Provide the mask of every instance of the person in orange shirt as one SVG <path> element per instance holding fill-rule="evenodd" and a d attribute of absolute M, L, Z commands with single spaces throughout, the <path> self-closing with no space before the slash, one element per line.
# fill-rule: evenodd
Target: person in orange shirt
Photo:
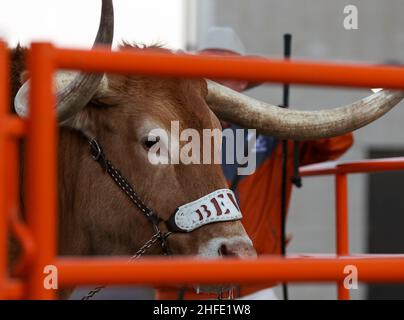
<path fill-rule="evenodd" d="M 281 236 L 282 144 L 279 140 L 269 136 L 257 135 L 255 148 L 256 156 L 256 169 L 253 174 L 245 176 L 237 176 L 237 165 L 223 164 L 223 169 L 230 186 L 236 194 L 243 214 L 242 222 L 253 243 L 258 255 L 267 254 L 281 254 Z M 351 133 L 342 136 L 331 138 L 303 142 L 299 144 L 300 165 L 304 165 L 337 159 L 347 151 L 353 144 L 353 136 Z M 199 54 L 212 55 L 245 55 L 245 48 L 238 36 L 231 28 L 212 27 L 199 48 Z M 240 286 L 237 293 L 239 297 L 263 299 L 276 299 L 272 289 L 277 283 L 266 283 L 256 286 Z M 193 288 L 183 288 L 182 290 L 160 289 L 158 293 L 158 299 L 202 299 L 217 298 L 217 295 L 203 294 L 196 294 Z M 289 141 L 287 159 L 286 202 L 289 206 L 292 187 L 291 179 L 294 171 L 293 142 Z M 257 84 L 233 80 L 223 80 L 218 82 L 236 91 L 241 92 L 256 86 Z M 239 129 L 235 124 L 223 123 L 223 128 Z M 223 148 L 224 153 L 226 147 L 224 143 Z"/>

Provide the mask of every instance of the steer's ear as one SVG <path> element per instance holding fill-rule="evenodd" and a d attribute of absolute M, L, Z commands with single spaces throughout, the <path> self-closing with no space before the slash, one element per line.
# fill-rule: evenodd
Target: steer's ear
<path fill-rule="evenodd" d="M 113 105 L 112 103 L 109 103 L 108 97 L 111 95 L 108 83 L 108 79 L 105 74 L 104 77 L 100 85 L 98 90 L 86 106 L 79 111 L 75 114 L 69 119 L 59 124 L 63 127 L 68 127 L 73 129 L 79 131 L 89 138 L 95 137 L 97 132 L 97 124 L 99 117 L 99 113 L 102 109 L 107 108 Z"/>
<path fill-rule="evenodd" d="M 96 118 L 93 114 L 90 109 L 91 109 L 90 104 L 85 107 L 68 120 L 60 124 L 61 127 L 68 127 L 72 129 L 76 130 L 80 132 L 85 136 L 89 138 L 92 138 L 96 136 Z"/>
<path fill-rule="evenodd" d="M 109 95 L 109 89 L 108 78 L 105 74 L 104 76 L 97 90 L 97 91 L 85 107 L 81 109 L 68 119 L 58 124 L 63 127 L 68 127 L 81 132 L 86 136 L 90 138 L 96 136 L 96 124 L 98 116 L 97 110 L 101 107 L 106 107 L 106 105 L 103 101 L 102 97 Z"/>

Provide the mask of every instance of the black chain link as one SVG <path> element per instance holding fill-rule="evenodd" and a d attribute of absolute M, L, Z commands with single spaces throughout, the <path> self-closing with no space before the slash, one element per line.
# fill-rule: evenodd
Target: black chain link
<path fill-rule="evenodd" d="M 162 233 L 159 228 L 158 225 L 161 220 L 155 212 L 151 209 L 141 200 L 127 180 L 121 175 L 120 171 L 113 166 L 110 161 L 106 159 L 101 147 L 95 139 L 91 139 L 89 142 L 91 154 L 92 158 L 99 163 L 121 189 L 128 196 L 131 201 L 153 225 L 155 233 L 130 259 L 129 261 L 132 261 L 138 258 L 144 254 L 159 240 L 165 255 L 169 254 L 167 243 L 167 239 L 171 232 Z M 88 292 L 81 300 L 90 300 L 97 294 L 107 286 L 101 285 Z"/>
<path fill-rule="evenodd" d="M 129 261 L 132 261 L 137 259 L 147 252 L 147 250 L 151 248 L 160 238 L 162 235 L 159 233 L 157 233 L 153 235 L 151 239 L 146 242 L 130 259 Z M 90 300 L 101 291 L 106 288 L 106 285 L 101 285 L 96 287 L 90 291 L 84 296 L 80 299 L 83 300 Z"/>

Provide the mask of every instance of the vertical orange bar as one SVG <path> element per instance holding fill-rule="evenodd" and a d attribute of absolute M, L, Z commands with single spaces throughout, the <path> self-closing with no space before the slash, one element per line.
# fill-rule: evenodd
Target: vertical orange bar
<path fill-rule="evenodd" d="M 44 288 L 44 267 L 54 263 L 56 252 L 56 187 L 56 138 L 55 99 L 53 93 L 53 74 L 54 70 L 53 57 L 54 49 L 50 44 L 42 43 L 33 43 L 29 52 L 28 63 L 31 79 L 30 102 L 27 136 L 27 149 L 26 166 L 27 170 L 26 183 L 26 206 L 28 223 L 38 249 L 28 276 L 28 299 L 55 299 L 55 291 Z"/>
<path fill-rule="evenodd" d="M 337 173 L 335 179 L 336 187 L 336 247 L 337 255 L 347 255 L 349 250 L 348 227 L 348 190 L 347 175 L 344 173 Z M 343 283 L 339 282 L 338 285 L 338 299 L 343 300 L 349 300 L 350 296 L 348 289 L 344 288 Z"/>
<path fill-rule="evenodd" d="M 6 191 L 6 137 L 7 134 L 4 130 L 4 128 L 0 128 L 0 299 L 5 298 L 5 290 L 7 274 L 7 214 Z M 6 119 L 8 112 L 8 71 L 9 73 L 7 50 L 6 46 L 4 42 L 0 42 L 0 118 Z"/>
<path fill-rule="evenodd" d="M 5 149 L 7 153 L 6 162 L 5 182 L 7 186 L 5 192 L 7 224 L 9 229 L 12 234 L 13 230 L 13 223 L 19 216 L 20 211 L 19 194 L 19 169 L 20 165 L 18 152 L 19 150 L 18 145 L 18 141 L 16 137 L 9 134 L 6 140 Z M 25 246 L 23 245 L 21 250 L 25 255 Z"/>

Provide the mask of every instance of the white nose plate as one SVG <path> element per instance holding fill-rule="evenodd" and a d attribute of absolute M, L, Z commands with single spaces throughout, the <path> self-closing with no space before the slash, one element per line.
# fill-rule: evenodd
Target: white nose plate
<path fill-rule="evenodd" d="M 204 225 L 217 222 L 240 220 L 242 216 L 234 194 L 230 189 L 219 189 L 199 199 L 179 207 L 167 223 L 170 229 L 179 232 L 190 232 Z"/>

